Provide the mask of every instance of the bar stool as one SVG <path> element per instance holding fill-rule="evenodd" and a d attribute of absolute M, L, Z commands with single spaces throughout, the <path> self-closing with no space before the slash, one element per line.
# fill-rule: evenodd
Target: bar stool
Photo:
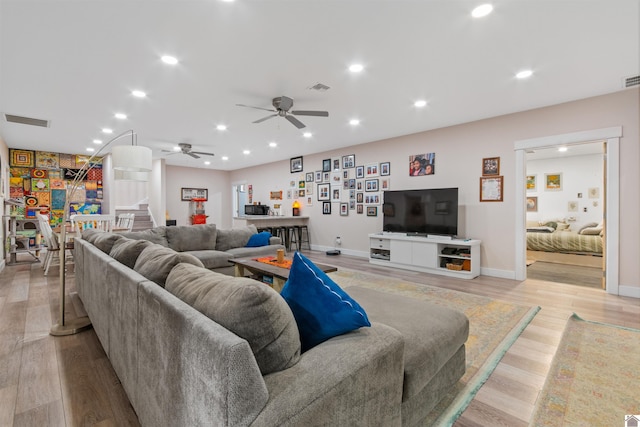
<path fill-rule="evenodd" d="M 290 249 L 290 245 L 289 232 L 288 227 L 280 226 L 278 227 L 274 227 L 273 230 L 272 235 L 279 237 L 287 250 L 288 252 Z"/>
<path fill-rule="evenodd" d="M 307 250 L 311 250 L 310 243 L 310 237 L 308 227 L 307 225 L 300 225 L 302 226 L 298 226 L 298 243 L 300 250 L 307 249 Z M 306 243 L 306 248 L 304 247 L 305 245 Z"/>
<path fill-rule="evenodd" d="M 296 252 L 300 250 L 300 237 L 299 233 L 300 227 L 298 226 L 289 226 L 288 229 L 290 245 L 292 248 L 295 243 Z"/>

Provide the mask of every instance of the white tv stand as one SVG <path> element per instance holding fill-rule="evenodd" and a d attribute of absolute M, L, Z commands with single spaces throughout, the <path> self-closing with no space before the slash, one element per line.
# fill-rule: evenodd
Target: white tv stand
<path fill-rule="evenodd" d="M 369 235 L 370 245 L 369 262 L 373 264 L 443 275 L 467 279 L 472 279 L 480 275 L 480 240 L 445 239 L 419 236 L 409 236 L 403 233 L 374 233 Z M 447 263 L 451 264 L 464 263 L 462 270 L 454 270 L 446 267 Z M 450 254 L 446 252 L 454 252 Z"/>

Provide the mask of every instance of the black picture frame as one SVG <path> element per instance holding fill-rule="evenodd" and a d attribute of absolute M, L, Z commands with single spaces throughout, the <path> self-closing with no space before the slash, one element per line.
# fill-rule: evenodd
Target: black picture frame
<path fill-rule="evenodd" d="M 326 215 L 330 215 L 331 213 L 331 202 L 325 202 L 327 201 L 323 202 L 323 214 Z"/>
<path fill-rule="evenodd" d="M 369 179 L 365 180 L 365 191 L 368 192 L 377 192 L 379 187 L 379 180 L 377 179 Z"/>
<path fill-rule="evenodd" d="M 378 208 L 377 206 L 368 206 L 366 207 L 367 211 L 367 216 L 375 217 L 377 216 Z"/>
<path fill-rule="evenodd" d="M 324 159 L 322 162 L 322 172 L 330 172 L 332 169 L 332 163 L 331 159 Z"/>
<path fill-rule="evenodd" d="M 382 162 L 384 163 L 380 163 L 380 176 L 389 176 L 390 174 L 390 162 Z"/>
<path fill-rule="evenodd" d="M 204 188 L 186 188 L 182 187 L 181 190 L 181 201 L 190 201 L 194 198 L 206 199 L 204 200 L 208 202 L 208 189 Z"/>
<path fill-rule="evenodd" d="M 301 156 L 297 156 L 299 157 L 294 157 L 290 159 L 290 172 L 293 173 L 298 173 L 303 172 L 303 157 Z"/>

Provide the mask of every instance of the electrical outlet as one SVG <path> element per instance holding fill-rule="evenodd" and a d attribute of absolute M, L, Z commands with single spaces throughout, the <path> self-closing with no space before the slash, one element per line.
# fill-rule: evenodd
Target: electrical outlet
<path fill-rule="evenodd" d="M 339 246 L 341 245 L 341 238 L 342 237 L 338 236 L 336 238 L 336 245 Z"/>

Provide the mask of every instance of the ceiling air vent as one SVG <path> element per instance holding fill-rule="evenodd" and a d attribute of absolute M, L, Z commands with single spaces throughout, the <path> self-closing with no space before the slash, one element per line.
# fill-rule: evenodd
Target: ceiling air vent
<path fill-rule="evenodd" d="M 330 87 L 321 83 L 317 83 L 314 85 L 309 87 L 308 89 L 310 90 L 314 90 L 323 92 L 328 90 Z"/>
<path fill-rule="evenodd" d="M 8 114 L 5 114 L 5 119 L 7 122 L 14 123 L 43 127 L 49 127 L 49 121 L 47 120 L 33 118 L 27 117 Z"/>
<path fill-rule="evenodd" d="M 634 86 L 640 85 L 640 75 L 635 76 L 627 77 L 623 78 L 623 88 L 628 88 Z"/>

